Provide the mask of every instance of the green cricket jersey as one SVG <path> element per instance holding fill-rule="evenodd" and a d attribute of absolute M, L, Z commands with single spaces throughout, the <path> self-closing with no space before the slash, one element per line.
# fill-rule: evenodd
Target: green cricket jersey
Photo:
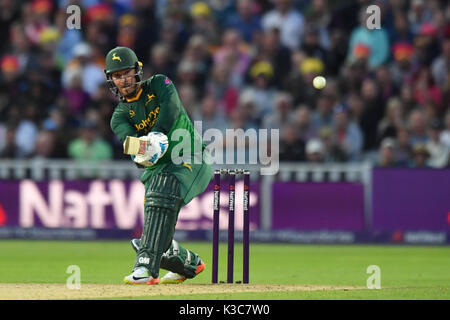
<path fill-rule="evenodd" d="M 133 136 L 138 137 L 146 135 L 152 131 L 159 131 L 168 136 L 169 144 L 167 152 L 156 164 L 147 168 L 141 177 L 141 181 L 147 186 L 152 176 L 159 172 L 169 172 L 175 174 L 181 183 L 182 196 L 186 203 L 205 189 L 211 178 L 212 170 L 210 166 L 203 161 L 203 156 L 201 163 L 197 164 L 191 161 L 180 164 L 173 163 L 171 156 L 174 148 L 180 143 L 190 140 L 191 154 L 206 152 L 204 143 L 201 137 L 196 131 L 183 106 L 173 83 L 169 78 L 161 74 L 157 74 L 143 82 L 140 89 L 135 97 L 131 99 L 121 100 L 114 112 L 111 119 L 111 128 L 121 142 L 125 141 L 126 136 Z M 178 129 L 184 129 L 184 134 L 172 142 L 172 133 Z M 177 148 L 181 150 L 180 157 L 185 149 Z"/>

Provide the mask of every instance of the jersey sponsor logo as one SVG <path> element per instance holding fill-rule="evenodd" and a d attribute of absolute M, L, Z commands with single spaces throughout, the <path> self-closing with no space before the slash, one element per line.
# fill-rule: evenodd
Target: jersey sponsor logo
<path fill-rule="evenodd" d="M 166 77 L 164 81 L 165 84 L 167 85 L 171 83 L 170 79 L 167 77 Z"/>
<path fill-rule="evenodd" d="M 113 60 L 117 60 L 121 62 L 122 62 L 122 61 L 120 56 L 116 56 L 116 53 L 113 53 L 112 61 Z"/>
<path fill-rule="evenodd" d="M 139 123 L 135 124 L 137 131 L 140 131 L 146 129 L 147 127 L 150 128 L 154 125 L 158 118 L 160 108 L 159 106 L 155 108 L 155 110 L 150 112 L 147 118 L 148 119 L 143 120 Z"/>
<path fill-rule="evenodd" d="M 147 99 L 148 97 L 147 103 L 146 101 L 145 106 L 150 102 L 156 97 L 154 94 L 150 95 L 151 94 L 147 94 Z"/>
<path fill-rule="evenodd" d="M 134 117 L 135 115 L 135 111 L 134 110 L 130 110 L 129 113 L 130 117 Z"/>

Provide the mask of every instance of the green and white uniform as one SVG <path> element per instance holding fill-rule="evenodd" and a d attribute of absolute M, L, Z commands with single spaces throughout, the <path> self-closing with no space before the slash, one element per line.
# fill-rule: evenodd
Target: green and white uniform
<path fill-rule="evenodd" d="M 138 137 L 146 135 L 153 130 L 164 133 L 169 139 L 168 151 L 162 156 L 154 166 L 146 167 L 140 179 L 145 186 L 145 221 L 141 241 L 142 248 L 138 251 L 134 268 L 141 266 L 147 267 L 154 278 L 158 277 L 161 260 L 164 253 L 169 254 L 175 252 L 172 243 L 174 231 L 180 208 L 188 203 L 195 197 L 203 192 L 209 183 L 212 176 L 211 166 L 204 161 L 205 145 L 200 136 L 195 130 L 180 100 L 174 85 L 166 76 L 158 74 L 142 82 L 134 98 L 128 99 L 122 98 L 114 112 L 111 121 L 111 128 L 123 144 L 127 135 Z M 184 268 L 184 275 L 189 278 L 194 277 L 199 257 L 193 251 L 188 251 L 178 244 L 175 256 L 165 261 L 160 266 L 178 274 Z M 176 165 L 172 159 L 172 151 L 179 143 L 183 143 L 189 141 L 191 146 L 188 157 L 192 161 L 186 161 Z M 175 130 L 182 133 L 182 139 L 173 142 L 171 138 Z M 187 156 L 179 152 L 178 156 Z M 187 150 L 179 148 L 175 150 Z"/>

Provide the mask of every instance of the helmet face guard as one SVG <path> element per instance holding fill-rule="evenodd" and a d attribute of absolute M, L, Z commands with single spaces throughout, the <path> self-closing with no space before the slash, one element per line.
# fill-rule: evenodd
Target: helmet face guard
<path fill-rule="evenodd" d="M 130 68 L 126 68 L 121 70 L 116 70 L 113 72 L 105 72 L 106 76 L 106 80 L 109 90 L 116 96 L 122 99 L 123 99 L 127 98 L 121 95 L 119 88 L 115 85 L 113 78 L 112 80 L 112 74 L 115 72 L 124 71 L 122 70 L 132 69 Z M 134 70 L 136 71 L 134 75 L 135 79 L 135 83 L 133 85 L 129 84 L 128 85 L 125 79 L 125 83 L 124 87 L 129 87 L 134 85 L 135 89 L 131 95 L 135 95 L 137 87 L 143 82 L 143 76 L 142 63 L 138 61 L 135 65 Z"/>

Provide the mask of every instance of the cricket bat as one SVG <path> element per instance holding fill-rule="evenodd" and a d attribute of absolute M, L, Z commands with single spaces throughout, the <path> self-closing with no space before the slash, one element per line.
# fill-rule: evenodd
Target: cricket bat
<path fill-rule="evenodd" d="M 138 138 L 137 137 L 127 136 L 125 141 L 124 144 L 124 154 L 135 155 L 145 154 L 147 147 L 147 145 L 148 141 L 145 141 Z"/>

